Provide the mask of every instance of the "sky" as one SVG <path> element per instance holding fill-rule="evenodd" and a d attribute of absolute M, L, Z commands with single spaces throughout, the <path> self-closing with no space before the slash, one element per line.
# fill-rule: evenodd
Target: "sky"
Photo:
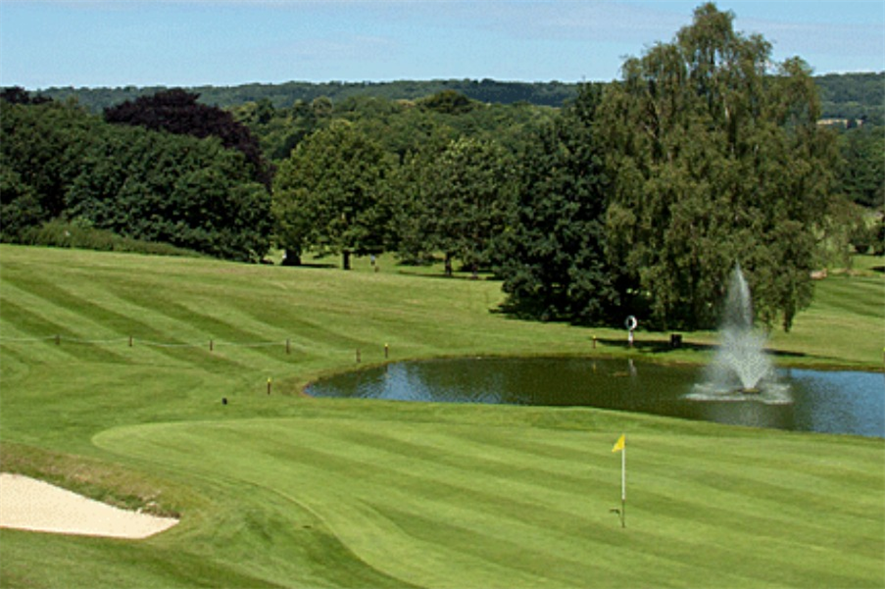
<path fill-rule="evenodd" d="M 542 82 L 610 81 L 619 78 L 625 57 L 638 57 L 657 42 L 671 42 L 679 29 L 691 24 L 693 11 L 702 1 L 485 0 L 481 1 L 423 0 L 382 1 L 378 0 L 154 0 L 0 0 L 0 86 L 21 86 L 32 90 L 56 86 L 90 87 L 235 85 L 253 83 L 459 79 Z M 775 62 L 799 55 L 816 74 L 885 71 L 885 0 L 754 1 L 720 0 L 715 6 L 735 13 L 734 29 L 747 35 L 760 34 L 772 44 Z"/>

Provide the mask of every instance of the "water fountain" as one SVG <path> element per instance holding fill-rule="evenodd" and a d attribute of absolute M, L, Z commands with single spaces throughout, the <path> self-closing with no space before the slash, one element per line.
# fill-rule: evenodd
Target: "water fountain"
<path fill-rule="evenodd" d="M 705 372 L 705 382 L 694 386 L 687 398 L 698 400 L 756 400 L 768 403 L 790 403 L 788 387 L 777 383 L 772 363 L 764 350 L 765 336 L 754 328 L 752 301 L 748 285 L 738 263 L 733 271 L 730 279 L 720 332 L 720 347 L 713 361 Z"/>

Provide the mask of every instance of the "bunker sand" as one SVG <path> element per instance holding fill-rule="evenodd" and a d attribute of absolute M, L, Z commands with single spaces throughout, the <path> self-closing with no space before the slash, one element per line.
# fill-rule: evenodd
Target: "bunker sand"
<path fill-rule="evenodd" d="M 160 517 L 121 509 L 87 498 L 72 492 L 32 478 L 14 474 L 0 473 L 0 527 L 33 531 L 130 539 L 143 539 L 168 529 L 178 523 L 177 519 Z"/>

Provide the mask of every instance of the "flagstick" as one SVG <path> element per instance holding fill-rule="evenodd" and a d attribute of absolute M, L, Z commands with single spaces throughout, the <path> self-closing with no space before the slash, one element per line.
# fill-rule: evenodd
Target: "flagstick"
<path fill-rule="evenodd" d="M 622 528 L 626 527 L 625 521 L 626 517 L 626 443 L 621 451 L 622 457 L 622 488 L 621 501 L 622 499 L 621 518 Z"/>

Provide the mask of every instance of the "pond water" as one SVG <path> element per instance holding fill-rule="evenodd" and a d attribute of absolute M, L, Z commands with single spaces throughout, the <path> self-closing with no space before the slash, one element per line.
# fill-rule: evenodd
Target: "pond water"
<path fill-rule="evenodd" d="M 395 363 L 377 368 L 346 373 L 314 383 L 306 390 L 309 395 L 320 397 L 348 397 L 411 401 L 561 406 L 583 406 L 630 411 L 740 425 L 802 431 L 851 434 L 873 437 L 885 437 L 885 377 L 882 373 L 786 369 L 778 370 L 778 383 L 787 387 L 788 394 L 773 401 L 748 395 L 738 400 L 697 400 L 692 393 L 694 385 L 703 381 L 703 368 L 643 363 L 625 359 L 533 358 L 491 358 L 487 359 L 451 359 Z"/>

